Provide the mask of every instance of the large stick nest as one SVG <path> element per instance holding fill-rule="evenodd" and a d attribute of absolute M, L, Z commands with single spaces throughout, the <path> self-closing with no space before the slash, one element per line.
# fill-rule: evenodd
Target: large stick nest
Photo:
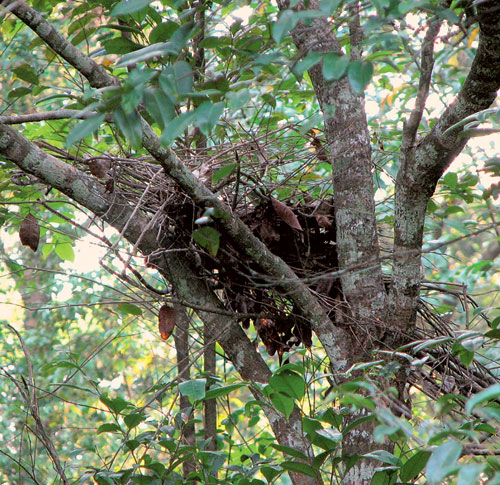
<path fill-rule="evenodd" d="M 319 138 L 311 132 L 303 135 L 291 126 L 278 131 L 257 136 L 245 135 L 244 141 L 231 145 L 220 145 L 197 150 L 178 147 L 177 154 L 195 174 L 232 208 L 273 253 L 282 258 L 309 286 L 334 322 L 337 311 L 345 305 L 335 272 L 338 264 L 335 246 L 335 225 L 329 167 Z M 145 213 L 153 217 L 160 232 L 170 234 L 170 246 L 157 251 L 187 248 L 197 273 L 207 280 L 229 309 L 241 316 L 241 324 L 247 329 L 251 322 L 270 355 L 278 354 L 280 358 L 295 345 L 312 346 L 312 334 L 310 325 L 284 295 L 273 291 L 277 284 L 261 272 L 255 262 L 237 250 L 218 228 L 217 215 L 197 206 L 165 176 L 160 166 L 148 157 L 128 157 L 94 153 L 83 158 L 66 157 L 58 149 L 58 156 L 69 159 L 104 182 L 109 192 L 118 192 Z M 399 355 L 411 356 L 417 364 L 411 366 L 410 382 L 435 400 L 439 395 L 457 392 L 465 397 L 497 382 L 496 375 L 475 358 L 467 368 L 453 350 L 458 331 L 453 322 L 439 314 L 422 298 L 420 302 L 418 324 L 405 338 L 410 344 Z M 201 246 L 193 239 L 193 232 L 206 227 L 214 228 L 220 236 L 216 252 Z M 475 304 L 466 294 L 462 299 L 462 305 Z M 384 353 L 399 350 L 381 347 Z M 441 292 L 451 291 L 442 286 Z M 432 340 L 436 345 L 425 345 Z"/>

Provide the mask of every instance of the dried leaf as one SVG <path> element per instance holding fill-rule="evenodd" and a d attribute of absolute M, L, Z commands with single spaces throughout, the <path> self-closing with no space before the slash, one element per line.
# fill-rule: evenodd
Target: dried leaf
<path fill-rule="evenodd" d="M 298 219 L 291 209 L 281 202 L 276 199 L 271 198 L 272 205 L 275 212 L 282 220 L 292 228 L 300 231 L 304 231 L 303 230 L 298 220 Z"/>
<path fill-rule="evenodd" d="M 35 253 L 38 247 L 40 236 L 40 227 L 36 218 L 32 215 L 28 214 L 22 223 L 20 228 L 19 235 L 22 245 L 29 246 Z"/>
<path fill-rule="evenodd" d="M 113 193 L 114 189 L 114 180 L 112 179 L 110 179 L 106 182 L 105 187 L 105 192 L 109 193 Z"/>
<path fill-rule="evenodd" d="M 98 158 L 100 159 L 95 159 L 89 162 L 89 167 L 91 174 L 99 178 L 106 178 L 108 171 L 112 165 L 111 161 L 108 159 Z"/>
<path fill-rule="evenodd" d="M 160 335 L 163 340 L 167 340 L 172 333 L 175 327 L 177 319 L 177 313 L 175 309 L 165 304 L 160 308 L 159 315 L 159 329 Z"/>
<path fill-rule="evenodd" d="M 321 214 L 316 214 L 315 217 L 319 227 L 329 229 L 332 227 L 332 223 L 330 219 L 326 216 Z"/>

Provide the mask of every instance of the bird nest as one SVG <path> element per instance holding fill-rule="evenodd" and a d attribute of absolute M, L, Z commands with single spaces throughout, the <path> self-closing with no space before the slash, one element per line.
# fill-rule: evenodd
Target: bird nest
<path fill-rule="evenodd" d="M 238 143 L 197 149 L 177 147 L 177 155 L 218 197 L 226 202 L 274 254 L 282 258 L 307 284 L 334 322 L 345 304 L 335 272 L 338 268 L 330 166 L 325 157 L 321 141 L 314 132 L 301 133 L 292 125 L 280 130 L 256 136 L 246 133 Z M 227 309 L 235 312 L 245 329 L 251 322 L 270 355 L 278 354 L 280 359 L 295 346 L 312 344 L 311 327 L 286 296 L 275 291 L 277 283 L 262 273 L 256 263 L 239 251 L 218 227 L 217 217 L 195 203 L 178 189 L 155 161 L 147 157 L 132 157 L 90 153 L 84 158 L 65 155 L 58 149 L 56 155 L 68 159 L 101 180 L 109 192 L 118 192 L 134 206 L 154 218 L 160 231 L 171 235 L 168 249 L 188 248 L 194 268 L 210 285 L 225 303 Z M 410 382 L 432 398 L 458 391 L 463 397 L 475 393 L 498 381 L 496 374 L 476 358 L 465 364 L 457 348 L 457 327 L 422 298 L 420 302 L 418 325 L 405 336 L 407 344 L 404 348 L 393 349 L 382 346 L 380 352 L 403 356 L 411 361 Z M 193 238 L 193 233 L 205 227 L 213 227 L 220 237 L 216 250 L 199 246 Z M 469 295 L 456 295 L 464 305 L 475 305 Z M 449 292 L 444 285 L 437 291 Z"/>

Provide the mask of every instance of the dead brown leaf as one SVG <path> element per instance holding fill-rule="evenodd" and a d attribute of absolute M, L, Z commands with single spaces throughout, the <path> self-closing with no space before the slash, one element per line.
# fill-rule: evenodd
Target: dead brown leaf
<path fill-rule="evenodd" d="M 160 308 L 159 315 L 159 324 L 158 324 L 160 335 L 163 340 L 167 340 L 172 333 L 175 327 L 177 320 L 177 313 L 175 309 L 166 304 Z"/>
<path fill-rule="evenodd" d="M 275 212 L 282 220 L 292 228 L 300 231 L 304 231 L 303 230 L 299 222 L 297 217 L 290 208 L 281 202 L 276 199 L 271 198 L 272 205 Z"/>
<path fill-rule="evenodd" d="M 29 246 L 35 253 L 38 247 L 40 236 L 40 227 L 36 218 L 32 214 L 28 214 L 22 223 L 20 228 L 19 235 L 22 245 Z"/>

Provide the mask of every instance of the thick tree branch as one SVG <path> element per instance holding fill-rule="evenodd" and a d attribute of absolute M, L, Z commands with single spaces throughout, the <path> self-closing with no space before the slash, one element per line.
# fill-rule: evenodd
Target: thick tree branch
<path fill-rule="evenodd" d="M 167 235 L 158 233 L 158 229 L 153 227 L 145 231 L 149 224 L 149 219 L 133 207 L 117 193 L 111 194 L 94 178 L 44 152 L 8 126 L 0 125 L 0 157 L 11 161 L 24 171 L 34 175 L 47 184 L 66 194 L 70 198 L 88 209 L 119 231 L 145 255 L 151 254 L 159 249 L 159 240 L 168 245 Z M 207 311 L 198 311 L 200 318 L 207 323 L 211 339 L 217 340 L 243 379 L 254 383 L 267 382 L 271 374 L 266 364 L 237 322 L 233 319 Z M 197 276 L 182 253 L 176 252 L 164 251 L 152 261 L 171 283 L 180 299 L 201 308 L 214 308 L 221 307 L 221 303 L 202 278 Z M 288 421 L 270 405 L 264 410 L 278 440 L 282 444 L 296 448 L 306 455 L 310 455 L 310 446 L 301 431 L 301 417 L 296 409 Z M 316 480 L 302 476 L 293 478 L 295 483 L 317 484 Z M 252 391 L 257 399 L 265 401 L 265 398 L 254 385 Z"/>
<path fill-rule="evenodd" d="M 97 115 L 99 113 L 93 112 L 87 112 L 79 110 L 65 109 L 58 110 L 49 112 L 32 113 L 20 115 L 6 116 L 0 116 L 0 124 L 6 124 L 11 125 L 32 122 L 66 119 L 86 119 Z"/>
<path fill-rule="evenodd" d="M 105 68 L 98 64 L 80 51 L 63 37 L 46 21 L 42 15 L 23 1 L 17 0 L 2 0 L 1 5 L 6 7 L 29 27 L 55 51 L 59 55 L 72 65 L 83 75 L 87 78 L 92 86 L 96 88 L 101 88 L 114 85 L 117 86 L 121 83 L 106 71 Z"/>
<path fill-rule="evenodd" d="M 371 150 L 370 139 L 364 107 L 364 96 L 355 93 L 346 77 L 329 83 L 323 78 L 321 62 L 308 70 L 325 118 L 325 131 L 333 168 L 334 199 L 337 230 L 337 251 L 341 269 L 356 266 L 357 270 L 344 273 L 341 278 L 343 292 L 352 310 L 354 319 L 377 328 L 385 301 L 385 292 L 379 258 L 379 248 L 375 217 L 374 191 L 371 167 Z M 317 17 L 309 25 L 299 22 L 292 32 L 293 41 L 303 56 L 311 51 L 324 52 L 341 52 L 340 44 L 332 29 L 330 22 L 324 17 Z M 358 48 L 362 37 L 361 28 L 358 24 L 357 9 L 353 7 L 354 16 L 351 23 L 351 30 L 355 38 L 354 43 Z M 300 2 L 296 9 L 319 9 L 317 0 L 311 0 L 305 8 L 305 2 Z M 359 348 L 351 355 L 354 360 L 369 350 L 368 344 L 364 349 Z M 285 0 L 280 0 L 278 4 L 283 11 L 290 4 Z M 355 56 L 362 55 L 359 49 Z"/>
<path fill-rule="evenodd" d="M 271 253 L 266 247 L 235 214 L 210 191 L 187 169 L 170 148 L 162 148 L 158 137 L 149 124 L 142 119 L 143 136 L 142 140 L 144 148 L 157 160 L 161 163 L 167 174 L 197 203 L 204 207 L 214 207 L 222 214 L 220 225 L 226 233 L 241 250 L 255 261 L 267 275 L 275 278 L 276 283 L 294 303 L 304 317 L 308 319 L 330 358 L 334 371 L 342 372 L 348 367 L 347 356 L 349 352 L 342 344 L 346 337 L 346 332 L 334 326 L 319 303 L 306 286 L 282 259 Z M 100 88 L 108 86 L 119 85 L 119 81 L 108 73 L 99 65 L 76 49 L 63 37 L 59 34 L 35 11 L 22 2 L 12 8 L 12 12 L 31 28 L 52 48 L 88 79 L 93 87 Z M 96 77 L 94 70 L 101 74 Z"/>
<path fill-rule="evenodd" d="M 485 109 L 491 105 L 500 86 L 500 5 L 494 1 L 488 1 L 478 5 L 477 10 L 480 30 L 479 45 L 469 73 L 459 93 L 451 105 L 445 110 L 431 132 L 416 146 L 402 153 L 401 163 L 396 182 L 394 264 L 392 289 L 390 299 L 390 320 L 404 328 L 415 321 L 421 277 L 420 262 L 420 251 L 422 244 L 425 218 L 428 201 L 432 195 L 439 179 L 454 159 L 463 149 L 468 139 L 463 134 L 463 126 L 447 131 L 452 126 L 466 117 Z"/>

